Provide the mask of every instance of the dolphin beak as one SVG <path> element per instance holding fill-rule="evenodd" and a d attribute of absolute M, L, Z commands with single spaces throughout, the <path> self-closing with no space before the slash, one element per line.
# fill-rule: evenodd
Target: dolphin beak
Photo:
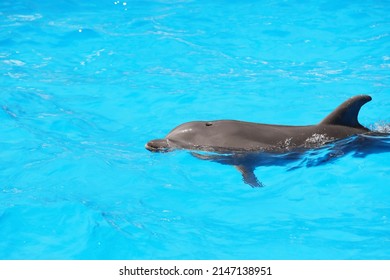
<path fill-rule="evenodd" d="M 168 152 L 172 150 L 172 149 L 169 145 L 168 141 L 165 139 L 155 139 L 157 140 L 152 140 L 148 142 L 145 146 L 146 149 L 152 152 Z"/>

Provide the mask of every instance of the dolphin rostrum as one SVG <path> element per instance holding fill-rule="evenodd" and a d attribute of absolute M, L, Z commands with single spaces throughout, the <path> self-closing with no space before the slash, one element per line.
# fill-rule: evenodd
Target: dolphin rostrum
<path fill-rule="evenodd" d="M 164 138 L 149 141 L 145 146 L 150 152 L 166 152 L 177 149 L 212 152 L 218 154 L 230 154 L 228 164 L 234 165 L 242 174 L 245 182 L 253 186 L 261 186 L 253 172 L 259 164 L 254 163 L 253 157 L 258 158 L 261 153 L 281 154 L 317 148 L 334 141 L 356 135 L 370 133 L 369 129 L 361 125 L 358 120 L 358 114 L 362 106 L 373 98 L 367 95 L 358 95 L 347 100 L 340 105 L 317 125 L 299 126 L 274 125 L 231 120 L 199 121 L 187 122 L 176 127 Z M 215 159 L 215 155 L 209 156 L 197 153 L 192 154 L 197 157 L 203 159 Z"/>

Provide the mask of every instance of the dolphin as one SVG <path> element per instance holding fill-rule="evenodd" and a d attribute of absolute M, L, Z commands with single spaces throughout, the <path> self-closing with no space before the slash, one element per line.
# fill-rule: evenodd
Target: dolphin
<path fill-rule="evenodd" d="M 358 95 L 347 100 L 340 105 L 319 123 L 315 125 L 299 126 L 275 125 L 232 120 L 198 121 L 183 123 L 172 130 L 165 138 L 152 140 L 145 145 L 146 149 L 152 152 L 168 152 L 173 150 L 182 149 L 192 151 L 192 155 L 200 159 L 214 160 L 221 163 L 233 165 L 241 172 L 245 183 L 255 187 L 262 186 L 254 174 L 255 168 L 260 165 L 261 159 L 290 159 L 295 160 L 301 156 L 303 151 L 319 148 L 335 141 L 357 135 L 373 133 L 369 129 L 361 125 L 358 120 L 358 115 L 362 106 L 373 99 L 367 95 Z M 198 152 L 211 152 L 213 155 L 205 155 Z M 270 157 L 263 157 L 270 154 L 276 156 Z"/>

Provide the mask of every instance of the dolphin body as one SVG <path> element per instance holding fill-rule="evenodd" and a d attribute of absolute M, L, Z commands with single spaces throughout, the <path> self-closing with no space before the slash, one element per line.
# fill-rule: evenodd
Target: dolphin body
<path fill-rule="evenodd" d="M 254 174 L 255 168 L 267 161 L 274 165 L 282 162 L 299 159 L 304 151 L 321 147 L 329 143 L 355 135 L 371 133 L 369 129 L 361 125 L 358 121 L 358 114 L 362 106 L 373 98 L 367 95 L 358 95 L 347 100 L 340 105 L 317 125 L 299 126 L 274 125 L 231 120 L 199 121 L 187 122 L 176 127 L 163 139 L 150 140 L 145 146 L 150 152 L 166 152 L 178 149 L 183 149 L 193 151 L 211 152 L 213 154 L 206 154 L 195 152 L 191 154 L 200 159 L 212 160 L 220 163 L 233 165 L 242 173 L 244 182 L 254 187 L 262 186 Z"/>

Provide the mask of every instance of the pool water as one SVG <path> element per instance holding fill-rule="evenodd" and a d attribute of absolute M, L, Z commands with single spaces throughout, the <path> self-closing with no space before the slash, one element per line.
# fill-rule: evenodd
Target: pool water
<path fill-rule="evenodd" d="M 164 137 L 175 126 L 190 120 L 233 119 L 273 124 L 305 125 L 317 123 L 348 97 L 366 93 L 374 99 L 362 108 L 359 119 L 362 124 L 380 131 L 388 130 L 390 119 L 390 1 L 195 1 L 152 0 L 148 1 L 34 1 L 8 0 L 0 2 L 0 259 L 390 259 L 390 174 L 389 139 L 383 139 L 385 149 L 361 156 L 351 153 L 312 167 L 293 168 L 295 163 L 259 166 L 255 172 L 264 188 L 252 188 L 243 182 L 240 173 L 232 166 L 197 159 L 185 151 L 161 154 L 150 153 L 143 147 L 148 140 Z"/>

